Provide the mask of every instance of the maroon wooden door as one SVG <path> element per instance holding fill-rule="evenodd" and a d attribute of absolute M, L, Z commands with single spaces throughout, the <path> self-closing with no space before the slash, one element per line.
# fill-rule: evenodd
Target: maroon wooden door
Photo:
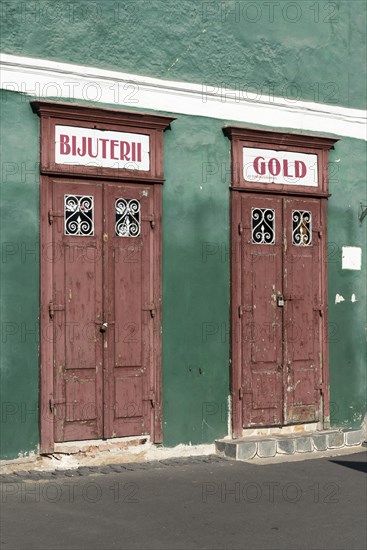
<path fill-rule="evenodd" d="M 241 327 L 240 359 L 241 367 L 239 397 L 242 404 L 242 427 L 275 426 L 304 422 L 318 421 L 320 417 L 322 368 L 322 311 L 320 224 L 321 201 L 314 199 L 294 199 L 278 196 L 241 194 L 241 218 L 240 231 L 242 235 L 240 268 L 241 274 L 239 278 L 241 289 L 239 312 Z"/>
<path fill-rule="evenodd" d="M 55 254 L 53 270 L 53 295 L 49 313 L 54 325 L 54 395 L 51 403 L 55 420 L 55 441 L 91 439 L 147 434 L 151 431 L 154 405 L 153 322 L 156 311 L 153 280 L 153 188 L 139 184 L 77 183 L 54 181 L 52 185 L 52 210 L 50 214 Z"/>
<path fill-rule="evenodd" d="M 152 264 L 153 245 L 152 238 L 153 208 L 152 191 L 149 186 L 110 184 L 105 187 L 106 235 L 104 235 L 105 247 L 105 319 L 108 324 L 108 328 L 105 334 L 105 390 L 104 394 L 105 416 L 105 437 L 137 435 L 149 433 L 151 412 L 154 401 L 152 372 L 153 322 L 155 313 Z"/>
<path fill-rule="evenodd" d="M 243 417 L 248 425 L 268 425 L 281 424 L 282 418 L 282 312 L 277 306 L 277 295 L 282 289 L 282 200 L 278 198 L 248 195 L 242 195 L 243 252 L 242 263 L 241 291 L 242 295 L 240 315 L 242 320 L 242 344 L 243 372 L 241 397 L 243 401 Z"/>
<path fill-rule="evenodd" d="M 322 333 L 323 295 L 321 285 L 322 264 L 321 259 L 321 241 L 322 235 L 320 222 L 321 214 L 321 201 L 316 199 L 301 199 L 284 198 L 284 246 L 283 269 L 283 290 L 284 298 L 283 321 L 284 345 L 283 354 L 284 376 L 284 407 L 285 423 L 310 422 L 320 420 L 320 403 L 322 387 Z"/>

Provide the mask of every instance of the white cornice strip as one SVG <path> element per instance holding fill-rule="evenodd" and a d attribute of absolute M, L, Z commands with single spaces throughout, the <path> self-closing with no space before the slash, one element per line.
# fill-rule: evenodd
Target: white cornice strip
<path fill-rule="evenodd" d="M 314 131 L 367 140 L 366 125 L 366 111 L 312 102 L 294 101 L 263 95 L 253 100 L 243 97 L 239 90 L 221 89 L 207 83 L 201 84 L 171 81 L 78 65 L 48 60 L 1 54 L 0 61 L 0 85 L 2 89 L 25 93 L 36 98 L 56 97 L 63 99 L 88 100 L 94 103 L 102 103 L 118 106 L 133 107 L 139 109 L 150 109 L 161 112 L 209 117 L 229 122 L 247 123 L 275 128 L 290 128 L 303 131 Z"/>

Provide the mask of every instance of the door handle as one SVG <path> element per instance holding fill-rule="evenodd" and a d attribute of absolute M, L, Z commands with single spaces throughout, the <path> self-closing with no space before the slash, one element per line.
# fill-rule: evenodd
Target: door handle
<path fill-rule="evenodd" d="M 105 332 L 106 332 L 109 326 L 110 325 L 114 325 L 115 323 L 114 321 L 104 322 L 99 321 L 95 321 L 95 326 L 96 324 L 99 328 L 100 332 L 104 333 Z"/>

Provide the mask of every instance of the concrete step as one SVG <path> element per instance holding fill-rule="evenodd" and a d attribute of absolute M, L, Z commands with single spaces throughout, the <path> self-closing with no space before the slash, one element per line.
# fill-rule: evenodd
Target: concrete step
<path fill-rule="evenodd" d="M 226 458 L 240 460 L 249 460 L 256 457 L 263 458 L 269 458 L 279 455 L 291 455 L 300 453 L 304 453 L 324 451 L 331 449 L 338 449 L 343 447 L 358 446 L 362 444 L 365 438 L 364 429 L 352 430 L 340 430 L 336 429 L 313 432 L 304 432 L 300 434 L 295 433 L 284 435 L 258 436 L 249 436 L 239 439 L 227 439 L 217 440 L 215 443 L 217 454 Z"/>

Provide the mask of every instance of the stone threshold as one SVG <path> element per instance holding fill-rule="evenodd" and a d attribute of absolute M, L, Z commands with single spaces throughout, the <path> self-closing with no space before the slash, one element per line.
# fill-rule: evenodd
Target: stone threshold
<path fill-rule="evenodd" d="M 339 449 L 344 447 L 361 446 L 365 438 L 365 433 L 363 429 L 353 430 L 354 429 L 342 430 L 337 429 L 312 432 L 304 432 L 300 434 L 295 433 L 266 436 L 249 436 L 238 439 L 223 439 L 215 441 L 216 453 L 220 456 L 230 459 L 243 460 L 250 460 L 254 458 L 271 458 L 277 455 L 292 455 L 302 453 L 316 452 Z"/>
<path fill-rule="evenodd" d="M 78 454 L 87 454 L 93 452 L 116 451 L 127 449 L 131 447 L 136 447 L 145 445 L 150 443 L 150 439 L 149 436 L 131 436 L 133 437 L 128 437 L 108 439 L 72 441 L 57 443 L 54 444 L 54 452 L 51 454 L 65 454 L 69 455 Z"/>

